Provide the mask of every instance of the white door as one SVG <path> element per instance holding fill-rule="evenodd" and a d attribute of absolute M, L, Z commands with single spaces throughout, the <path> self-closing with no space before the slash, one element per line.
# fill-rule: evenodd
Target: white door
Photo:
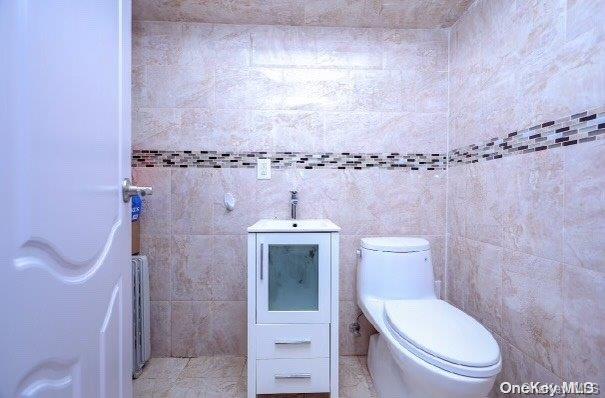
<path fill-rule="evenodd" d="M 257 271 L 257 323 L 330 323 L 330 276 L 331 268 L 330 233 L 260 233 L 257 239 L 257 254 L 259 267 Z"/>
<path fill-rule="evenodd" d="M 130 255 L 130 206 L 121 199 L 121 180 L 130 176 L 130 3 L 126 0 L 0 0 L 0 35 L 3 47 L 0 57 L 0 146 L 2 191 L 0 197 L 0 397 L 84 397 L 131 397 L 132 317 Z"/>

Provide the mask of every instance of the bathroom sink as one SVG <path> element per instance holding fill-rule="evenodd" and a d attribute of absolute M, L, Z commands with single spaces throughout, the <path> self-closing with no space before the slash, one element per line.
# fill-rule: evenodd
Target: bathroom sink
<path fill-rule="evenodd" d="M 327 219 L 301 219 L 291 220 L 269 219 L 261 219 L 253 225 L 247 228 L 247 232 L 254 232 L 258 233 L 267 232 L 335 232 L 340 231 L 340 227 L 339 227 L 331 221 Z"/>

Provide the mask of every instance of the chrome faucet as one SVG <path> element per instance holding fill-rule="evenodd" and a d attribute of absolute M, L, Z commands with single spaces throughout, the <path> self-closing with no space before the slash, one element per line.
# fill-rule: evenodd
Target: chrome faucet
<path fill-rule="evenodd" d="M 297 208 L 298 200 L 297 191 L 295 190 L 291 191 L 290 190 L 291 196 L 290 202 L 291 206 L 291 217 L 292 219 L 296 219 L 297 217 Z"/>

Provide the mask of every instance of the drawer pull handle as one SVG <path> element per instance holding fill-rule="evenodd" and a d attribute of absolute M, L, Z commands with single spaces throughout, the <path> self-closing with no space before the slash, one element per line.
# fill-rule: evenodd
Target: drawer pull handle
<path fill-rule="evenodd" d="M 285 340 L 275 341 L 275 345 L 289 345 L 306 344 L 310 344 L 312 340 L 308 339 L 301 339 L 299 340 Z"/>
<path fill-rule="evenodd" d="M 276 379 L 310 379 L 312 374 L 308 373 L 294 373 L 292 374 L 277 374 L 273 377 Z"/>

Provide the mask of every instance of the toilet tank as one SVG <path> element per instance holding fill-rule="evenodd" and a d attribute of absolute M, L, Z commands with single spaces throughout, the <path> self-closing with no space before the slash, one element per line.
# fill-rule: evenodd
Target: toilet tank
<path fill-rule="evenodd" d="M 363 238 L 361 244 L 361 257 L 357 273 L 357 287 L 358 297 L 371 297 L 388 300 L 403 299 L 413 299 L 436 298 L 434 290 L 434 278 L 429 243 L 426 239 L 406 237 L 381 237 L 379 238 Z"/>

